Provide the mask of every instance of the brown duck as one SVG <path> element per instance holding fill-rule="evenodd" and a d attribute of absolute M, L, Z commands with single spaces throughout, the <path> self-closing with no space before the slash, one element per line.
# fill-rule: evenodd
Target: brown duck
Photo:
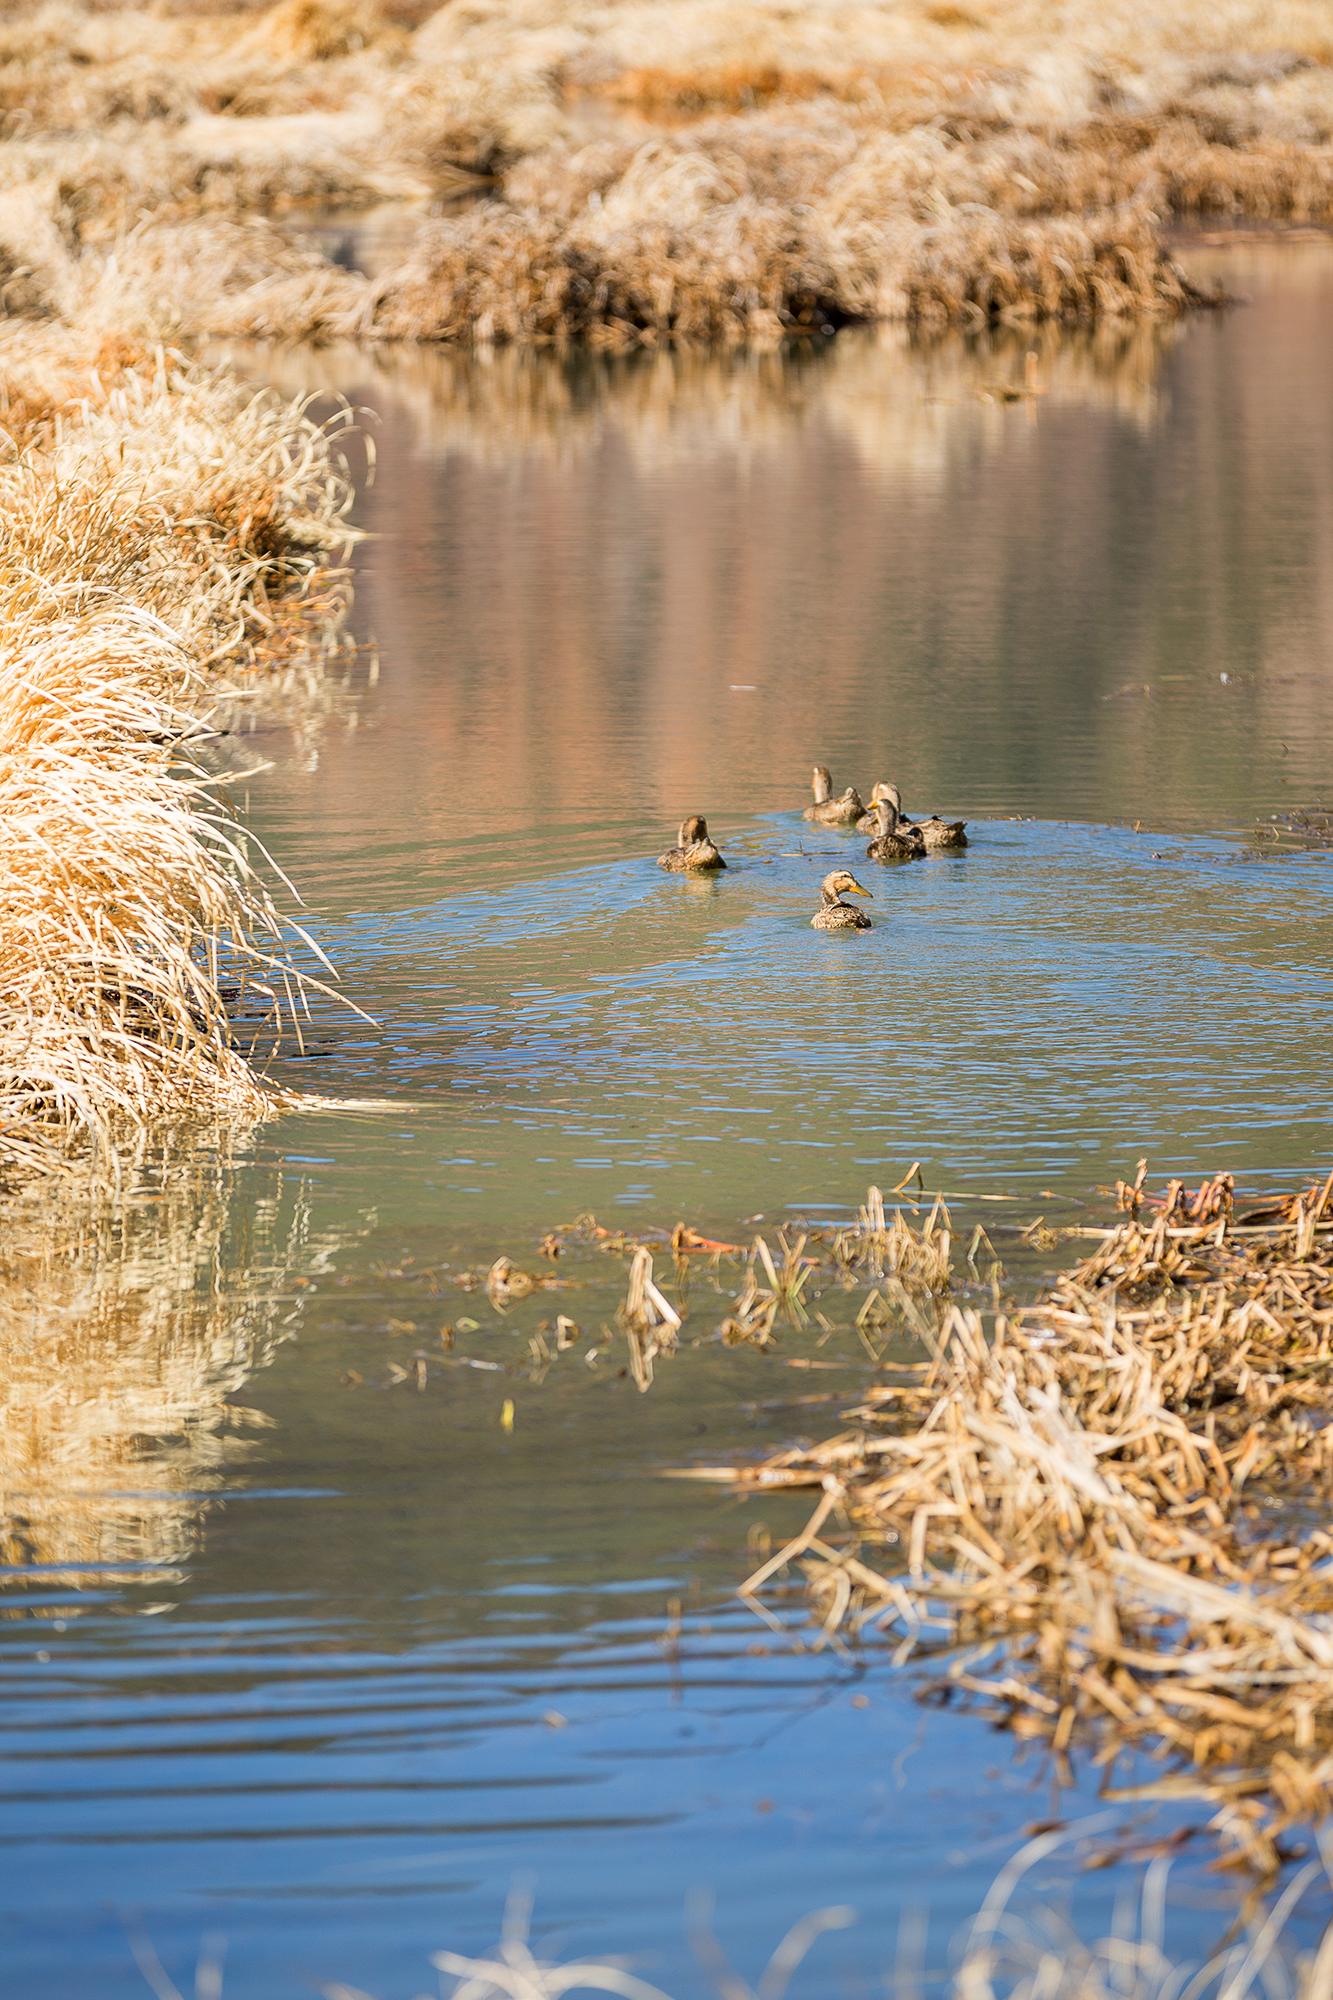
<path fill-rule="evenodd" d="M 727 865 L 718 848 L 709 836 L 706 819 L 699 815 L 691 815 L 682 822 L 679 831 L 678 844 L 658 856 L 657 866 L 673 872 L 707 872 L 725 869 Z"/>
<path fill-rule="evenodd" d="M 842 900 L 846 894 L 855 894 L 872 899 L 870 892 L 862 887 L 848 871 L 842 870 L 830 873 L 822 883 L 823 905 L 811 920 L 811 927 L 828 930 L 867 930 L 873 927 L 863 910 Z"/>
<path fill-rule="evenodd" d="M 804 809 L 803 817 L 808 821 L 828 825 L 854 827 L 864 812 L 863 803 L 854 787 L 848 787 L 838 799 L 833 797 L 831 776 L 827 766 L 817 765 L 813 769 L 812 784 L 814 795 L 814 804 Z"/>
<path fill-rule="evenodd" d="M 935 852 L 964 848 L 969 845 L 965 831 L 965 822 L 946 822 L 935 814 L 915 822 L 902 817 L 901 796 L 896 785 L 887 785 L 883 791 L 899 813 L 901 825 L 915 827 L 921 834 L 926 851 Z"/>
<path fill-rule="evenodd" d="M 924 858 L 927 850 L 920 829 L 901 820 L 891 796 L 881 796 L 877 802 L 876 810 L 878 833 L 866 849 L 868 858 L 881 862 L 889 862 Z"/>

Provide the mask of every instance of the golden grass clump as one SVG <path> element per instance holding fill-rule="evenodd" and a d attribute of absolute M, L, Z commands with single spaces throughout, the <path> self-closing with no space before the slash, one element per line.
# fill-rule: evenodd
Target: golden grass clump
<path fill-rule="evenodd" d="M 300 643 L 324 650 L 336 640 L 348 601 L 348 578 L 340 560 L 355 536 L 346 519 L 353 492 L 336 452 L 346 413 L 320 426 L 297 404 L 126 340 L 91 340 L 53 330 L 13 327 L 0 332 L 0 452 L 0 517 L 8 558 L 2 589 L 6 615 L 62 616 L 116 600 L 164 618 L 190 664 L 252 673 Z"/>
<path fill-rule="evenodd" d="M 800 128 L 718 125 L 641 142 L 605 142 L 527 160 L 507 177 L 504 202 L 488 201 L 424 226 L 410 260 L 378 280 L 359 318 L 363 338 L 544 341 L 572 335 L 611 348 L 677 338 L 741 341 L 877 318 L 925 321 L 1089 319 L 1099 315 L 1169 316 L 1200 300 L 1177 263 L 1163 252 L 1146 205 L 1033 220 L 949 195 L 945 160 L 937 140 L 864 143 Z"/>
<path fill-rule="evenodd" d="M 0 923 L 0 1172 L 56 1165 L 78 1152 L 114 1173 L 119 1145 L 156 1118 L 193 1112 L 255 1118 L 275 1103 L 233 1045 L 225 988 L 259 990 L 266 1011 L 295 999 L 300 982 L 286 945 L 294 929 L 279 914 L 211 780 L 181 748 L 221 697 L 233 702 L 299 651 L 319 660 L 336 641 L 348 594 L 338 563 L 351 491 L 334 458 L 331 432 L 279 398 L 158 356 L 147 364 L 126 344 L 81 349 L 74 336 L 17 328 L 0 337 L 0 421 L 10 424 L 9 462 L 0 462 L 0 523 L 7 559 L 0 585 L 0 811 L 6 831 Z"/>
<path fill-rule="evenodd" d="M 951 1655 L 938 1687 L 986 1703 L 993 1718 L 1065 1755 L 1077 1730 L 1100 1738 L 1098 1761 L 1110 1771 L 1123 1748 L 1140 1745 L 1178 1765 L 1160 1792 L 1207 1797 L 1245 1857 L 1269 1870 L 1282 1828 L 1333 1809 L 1333 1539 L 1319 1522 L 1333 1484 L 1333 1436 L 1325 1426 L 1333 1348 L 1333 1178 L 1237 1223 L 1225 1176 L 1188 1199 L 1175 1183 L 1154 1221 L 1142 1218 L 1142 1177 L 1121 1195 L 1130 1216 L 1036 1305 L 985 1325 L 979 1311 L 956 1306 L 924 1333 L 931 1360 L 887 1365 L 891 1379 L 850 1412 L 854 1427 L 820 1445 L 783 1453 L 752 1474 L 760 1484 L 820 1482 L 825 1495 L 805 1531 L 743 1586 L 752 1595 L 784 1564 L 801 1558 L 827 1635 L 897 1627 L 897 1659 Z M 824 1524 L 840 1512 L 852 1532 L 839 1546 Z M 897 1552 L 886 1570 L 869 1559 L 887 1547 Z"/>
<path fill-rule="evenodd" d="M 183 769 L 169 747 L 190 721 L 166 690 L 188 688 L 189 660 L 165 626 L 145 610 L 122 608 L 65 617 L 35 614 L 8 620 L 0 644 L 0 814 L 6 829 L 0 952 L 0 1160 L 27 1163 L 76 1139 L 110 1152 L 118 1134 L 197 1106 L 259 1116 L 267 1101 L 244 1059 L 234 1051 L 221 989 L 225 968 L 271 983 L 285 926 L 254 876 L 202 773 Z"/>

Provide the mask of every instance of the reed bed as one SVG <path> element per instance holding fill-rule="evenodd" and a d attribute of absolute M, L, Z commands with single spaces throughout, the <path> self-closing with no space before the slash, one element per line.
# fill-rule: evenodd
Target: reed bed
<path fill-rule="evenodd" d="M 1237 1220 L 1226 1176 L 1189 1195 L 1175 1183 L 1154 1213 L 1146 1206 L 1142 1176 L 1120 1194 L 1127 1217 L 1032 1307 L 990 1316 L 961 1305 L 912 1321 L 930 1358 L 885 1364 L 887 1379 L 850 1413 L 852 1428 L 738 1475 L 738 1484 L 819 1483 L 824 1493 L 806 1529 L 742 1586 L 752 1598 L 785 1566 L 800 1561 L 827 1641 L 890 1632 L 897 1662 L 930 1660 L 937 1694 L 975 1700 L 999 1723 L 1065 1757 L 1076 1737 L 1089 1741 L 1109 1780 L 1121 1752 L 1141 1748 L 1172 1766 L 1157 1792 L 1206 1798 L 1241 1855 L 1268 1873 L 1278 1865 L 1282 1832 L 1333 1807 L 1333 1539 L 1321 1521 L 1333 1478 L 1328 1379 L 1333 1342 L 1333 1179 Z"/>
<path fill-rule="evenodd" d="M 1174 316 L 1205 301 L 1163 245 L 1162 221 L 1194 213 L 1325 221 L 1333 216 L 1333 35 L 1316 0 L 1176 8 L 1163 20 L 1131 8 L 1048 8 L 1033 0 L 906 4 L 607 4 L 607 0 L 533 0 L 514 8 L 449 4 L 411 33 L 368 0 L 287 0 L 241 25 L 202 11 L 184 17 L 55 1 L 19 12 L 0 32 L 1 281 L 10 311 L 94 313 L 112 259 L 118 309 L 156 339 L 202 333 L 478 342 L 587 340 L 614 349 L 684 338 L 760 342 L 873 318 L 968 323 Z M 241 244 L 228 230 L 310 201 L 439 203 L 452 189 L 486 184 L 487 199 L 427 221 L 404 263 L 371 283 L 270 227 Z"/>
<path fill-rule="evenodd" d="M 216 782 L 188 753 L 220 698 L 237 705 L 273 666 L 326 658 L 345 615 L 348 486 L 335 458 L 333 435 L 298 408 L 122 342 L 82 348 L 73 335 L 20 328 L 0 335 L 0 399 L 10 450 L 0 469 L 0 522 L 7 558 L 0 590 L 0 810 L 6 829 L 0 938 L 0 1175 L 66 1164 L 77 1154 L 114 1173 L 120 1145 L 154 1119 L 196 1111 L 252 1119 L 277 1102 L 235 1046 L 231 1008 L 295 1013 L 303 981 L 319 955 L 264 886 L 264 857 L 234 821 Z"/>

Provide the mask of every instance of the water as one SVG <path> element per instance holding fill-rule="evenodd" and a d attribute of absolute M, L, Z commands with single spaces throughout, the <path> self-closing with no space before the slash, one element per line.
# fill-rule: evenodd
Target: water
<path fill-rule="evenodd" d="M 793 1992 L 863 1991 L 891 1967 L 903 1905 L 931 1904 L 930 1970 L 1028 1824 L 1095 1806 L 1096 1778 L 1079 1760 L 1073 1799 L 979 1720 L 920 1705 L 883 1657 L 797 1650 L 735 1602 L 735 1583 L 808 1504 L 782 1494 L 740 1508 L 715 1489 L 656 1476 L 821 1434 L 873 1371 L 841 1294 L 767 1356 L 715 1340 L 738 1274 L 695 1271 L 682 1349 L 640 1396 L 613 1320 L 625 1263 L 587 1244 L 544 1262 L 541 1236 L 589 1209 L 613 1229 L 687 1221 L 730 1242 L 790 1222 L 834 1223 L 918 1162 L 965 1227 L 984 1219 L 1020 1289 L 1037 1275 L 1018 1228 L 1103 1210 L 1102 1187 L 1149 1155 L 1154 1179 L 1229 1166 L 1250 1186 L 1289 1185 L 1328 1156 L 1328 861 L 1265 837 L 1273 815 L 1318 798 L 1330 771 L 1333 247 L 1255 244 L 1188 253 L 1253 303 L 1181 328 L 1039 339 L 1044 396 L 1034 405 L 977 396 L 1022 379 L 1025 338 L 916 348 L 899 333 L 846 335 L 805 357 L 241 356 L 283 386 L 342 391 L 375 412 L 378 478 L 359 504 L 356 630 L 374 640 L 325 714 L 259 727 L 229 751 L 259 832 L 305 894 L 308 920 L 373 1025 L 322 1007 L 287 1081 L 377 1109 L 308 1111 L 206 1144 L 183 1135 L 119 1214 L 84 1216 L 71 1243 L 38 1214 L 10 1232 L 4 1760 L 4 1960 L 16 1995 L 146 1992 L 126 1938 L 140 1920 L 180 1984 L 205 1932 L 226 1935 L 228 2000 L 340 1980 L 393 2000 L 423 1991 L 433 1948 L 486 1949 L 515 1874 L 536 1876 L 539 1920 L 570 1950 L 628 1952 L 673 1995 L 700 1992 L 681 1914 L 690 1889 L 712 1887 L 721 1935 L 752 1979 L 788 1922 L 818 1903 L 855 1903 L 860 1924 L 820 1943 Z M 861 862 L 863 843 L 798 818 L 817 757 L 843 782 L 897 777 L 911 806 L 968 814 L 967 853 L 892 871 Z M 850 855 L 875 897 L 868 935 L 812 932 L 819 877 Z M 732 865 L 717 882 L 670 879 L 652 864 L 689 810 L 704 810 Z M 1056 1856 L 1037 1881 L 1095 1930 L 1133 1865 L 1084 1876 Z M 1182 1950 L 1215 1938 L 1229 1900 L 1183 1867 L 1173 1929 Z M 566 1283 L 499 1312 L 478 1281 L 499 1252 Z M 1189 1805 L 1142 1821 L 1137 1838 L 1205 1816 Z M 558 1312 L 583 1332 L 559 1351 Z"/>

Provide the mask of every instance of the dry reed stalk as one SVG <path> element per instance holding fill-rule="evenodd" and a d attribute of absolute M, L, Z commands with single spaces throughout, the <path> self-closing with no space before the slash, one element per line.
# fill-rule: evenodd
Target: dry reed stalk
<path fill-rule="evenodd" d="M 1142 1744 L 1190 1765 L 1199 1793 L 1223 1806 L 1231 1836 L 1259 1866 L 1273 1865 L 1282 1828 L 1333 1808 L 1333 1535 L 1303 1526 L 1298 1509 L 1333 1489 L 1333 1433 L 1324 1427 L 1333 1344 L 1333 1176 L 1239 1224 L 1224 1175 L 1190 1196 L 1174 1183 L 1150 1225 L 1132 1216 L 1034 1306 L 985 1326 L 979 1312 L 955 1307 L 925 1333 L 934 1356 L 923 1372 L 908 1368 L 850 1413 L 854 1427 L 812 1449 L 782 1453 L 757 1473 L 819 1477 L 826 1494 L 807 1532 L 743 1586 L 752 1594 L 770 1573 L 800 1554 L 826 1634 L 899 1627 L 898 1660 L 908 1659 L 934 1630 L 937 1649 L 964 1647 L 942 1684 L 988 1701 L 997 1720 L 1064 1753 L 1076 1726 L 1097 1725 L 1105 1764 L 1125 1745 Z M 839 1548 L 818 1532 L 836 1509 L 854 1529 L 851 1545 Z M 872 1568 L 863 1552 L 890 1544 L 900 1555 L 891 1574 Z M 1142 1202 L 1142 1182 L 1122 1195 L 1128 1208 Z"/>
<path fill-rule="evenodd" d="M 626 1299 L 617 1311 L 617 1318 L 626 1334 L 633 1377 L 642 1394 L 652 1385 L 656 1356 L 675 1352 L 682 1316 L 668 1301 L 654 1281 L 652 1252 L 640 1245 L 632 1256 Z"/>
<path fill-rule="evenodd" d="M 778 1232 L 779 1263 L 761 1234 L 756 1236 L 748 1259 L 744 1286 L 734 1301 L 732 1311 L 717 1330 L 728 1345 L 745 1343 L 762 1348 L 774 1343 L 776 1323 L 782 1318 L 798 1328 L 808 1324 L 809 1314 L 802 1297 L 811 1276 L 818 1267 L 817 1260 L 804 1255 L 808 1235 L 804 1234 L 791 1243 L 783 1231 Z M 760 1269 L 768 1282 L 760 1282 Z"/>

